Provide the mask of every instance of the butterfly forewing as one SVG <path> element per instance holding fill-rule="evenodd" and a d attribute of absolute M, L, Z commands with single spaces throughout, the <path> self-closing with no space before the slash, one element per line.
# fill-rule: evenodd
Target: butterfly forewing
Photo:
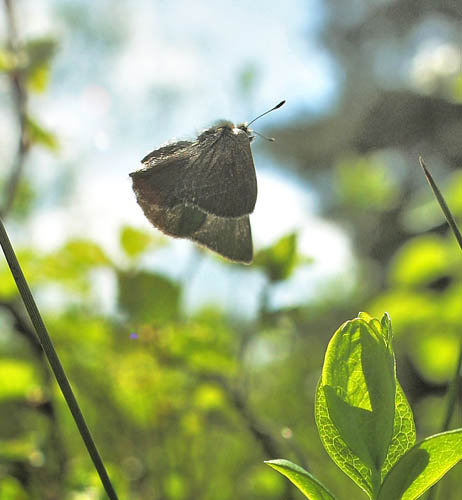
<path fill-rule="evenodd" d="M 243 130 L 234 128 L 229 124 L 208 129 L 201 134 L 195 142 L 182 141 L 165 146 L 152 152 L 142 160 L 145 168 L 131 174 L 135 193 L 162 207 L 169 208 L 186 203 L 196 206 L 209 213 L 222 217 L 239 217 L 253 212 L 257 195 L 257 183 L 248 134 Z"/>
<path fill-rule="evenodd" d="M 179 142 L 164 146 L 148 154 L 142 161 L 144 168 L 130 174 L 132 178 L 133 186 L 138 202 L 141 206 L 143 202 L 147 204 L 155 204 L 163 207 L 170 208 L 182 203 L 183 200 L 177 196 L 177 186 L 178 178 L 182 177 L 194 155 L 193 143 L 189 141 L 179 141 Z"/>
<path fill-rule="evenodd" d="M 240 129 L 233 128 L 229 125 L 208 129 L 199 136 L 197 140 L 198 154 L 192 157 L 183 180 L 180 197 L 201 208 L 207 212 L 222 217 L 239 217 L 253 212 L 257 196 L 257 182 L 248 133 Z"/>

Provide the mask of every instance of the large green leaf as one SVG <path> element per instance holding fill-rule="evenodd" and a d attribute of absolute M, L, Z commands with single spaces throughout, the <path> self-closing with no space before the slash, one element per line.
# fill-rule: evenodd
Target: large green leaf
<path fill-rule="evenodd" d="M 386 477 L 380 490 L 377 500 L 413 500 L 419 497 L 445 474 L 449 470 L 462 459 L 462 428 L 428 437 L 406 452 L 390 471 Z"/>
<path fill-rule="evenodd" d="M 287 477 L 309 500 L 335 500 L 334 495 L 330 493 L 326 487 L 310 473 L 301 467 L 287 460 L 281 459 L 277 459 L 275 460 L 265 461 L 265 463 Z"/>
<path fill-rule="evenodd" d="M 321 379 L 330 417 L 349 447 L 368 468 L 379 472 L 384 462 L 393 431 L 395 388 L 394 359 L 390 355 L 383 338 L 367 323 L 361 319 L 355 319 L 344 324 L 333 337 L 328 347 Z"/>
<path fill-rule="evenodd" d="M 323 388 L 320 380 L 316 391 L 315 408 L 315 412 L 316 422 L 322 443 L 327 452 L 340 469 L 346 474 L 372 499 L 372 477 L 371 469 L 365 465 L 349 447 L 342 438 L 338 430 L 333 423 L 330 417 Z"/>
<path fill-rule="evenodd" d="M 394 421 L 393 436 L 387 454 L 386 458 L 381 471 L 382 480 L 386 474 L 401 456 L 410 448 L 415 444 L 416 438 L 416 433 L 412 410 L 402 389 L 398 381 L 396 381 L 395 416 Z"/>
<path fill-rule="evenodd" d="M 336 464 L 348 475 L 372 498 L 378 490 L 381 480 L 403 453 L 415 443 L 415 428 L 411 409 L 401 388 L 396 379 L 393 353 L 391 345 L 392 332 L 389 318 L 386 314 L 381 321 L 362 312 L 358 318 L 346 323 L 336 332 L 328 348 L 322 376 L 317 389 L 315 409 L 316 420 L 323 445 Z"/>

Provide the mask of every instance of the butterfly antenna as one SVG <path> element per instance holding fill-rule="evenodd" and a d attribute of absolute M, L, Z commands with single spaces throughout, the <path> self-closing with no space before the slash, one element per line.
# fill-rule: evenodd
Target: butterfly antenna
<path fill-rule="evenodd" d="M 284 105 L 286 101 L 284 100 L 283 100 L 274 107 L 258 116 L 248 123 L 247 126 L 248 126 L 260 118 L 269 113 L 279 108 Z M 268 138 L 266 138 L 270 140 L 272 139 Z M 262 134 L 257 134 L 260 135 Z"/>
<path fill-rule="evenodd" d="M 269 137 L 262 134 L 254 130 L 252 130 L 252 134 L 253 133 L 257 135 L 270 142 L 274 142 L 275 140 L 275 138 Z"/>

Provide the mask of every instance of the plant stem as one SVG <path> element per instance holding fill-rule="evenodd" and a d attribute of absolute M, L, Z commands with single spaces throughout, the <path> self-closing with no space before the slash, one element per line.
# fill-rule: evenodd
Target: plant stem
<path fill-rule="evenodd" d="M 5 228 L 0 218 L 0 243 L 21 297 L 45 353 L 64 397 L 73 417 L 90 456 L 99 475 L 104 488 L 110 500 L 119 500 L 112 485 L 103 463 L 78 404 L 52 342 L 33 297 L 16 256 L 9 239 Z"/>
<path fill-rule="evenodd" d="M 442 431 L 448 430 L 455 407 L 460 389 L 460 378 L 462 363 L 462 334 L 461 339 L 458 358 L 454 375 L 449 385 L 447 400 L 447 405 L 442 427 Z M 454 234 L 459 245 L 462 251 L 462 236 L 458 228 L 454 218 L 444 198 L 427 168 L 422 158 L 419 156 L 419 161 L 421 166 L 437 200 L 448 223 Z M 426 500 L 432 500 L 437 495 L 437 486 L 434 486 L 429 492 Z"/>

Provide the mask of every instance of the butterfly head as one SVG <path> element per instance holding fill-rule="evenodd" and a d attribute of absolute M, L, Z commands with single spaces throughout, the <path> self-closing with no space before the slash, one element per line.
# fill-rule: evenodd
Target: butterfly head
<path fill-rule="evenodd" d="M 255 135 L 253 135 L 253 130 L 251 130 L 248 126 L 248 122 L 244 122 L 244 123 L 237 125 L 237 127 L 235 127 L 236 132 L 234 133 L 239 133 L 239 131 L 242 131 L 246 133 L 250 142 L 252 142 L 255 137 Z"/>

